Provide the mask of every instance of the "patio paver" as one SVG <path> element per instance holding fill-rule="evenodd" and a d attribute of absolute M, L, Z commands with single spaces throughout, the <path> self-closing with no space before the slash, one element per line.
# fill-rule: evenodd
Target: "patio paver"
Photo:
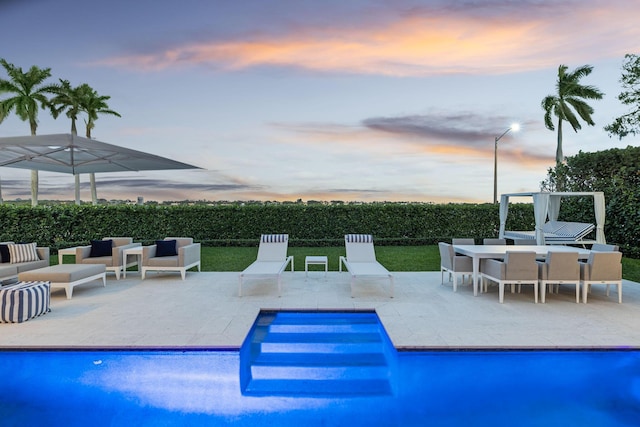
<path fill-rule="evenodd" d="M 603 286 L 595 287 L 587 304 L 576 304 L 573 287 L 564 287 L 559 295 L 549 295 L 546 304 L 534 304 L 530 289 L 523 289 L 522 294 L 505 293 L 505 304 L 499 304 L 496 288 L 474 298 L 471 285 L 459 285 L 455 294 L 450 285 L 440 285 L 440 272 L 396 272 L 396 298 L 390 299 L 387 291 L 388 281 L 380 279 L 357 279 L 353 299 L 350 295 L 350 277 L 347 273 L 329 272 L 326 280 L 322 275 L 310 275 L 305 282 L 305 272 L 283 274 L 283 296 L 278 298 L 275 280 L 246 280 L 242 298 L 238 297 L 238 272 L 188 272 L 185 282 L 176 274 L 152 274 L 143 282 L 136 274 L 117 281 L 110 277 L 105 288 L 98 282 L 77 289 L 72 300 L 66 300 L 63 290 L 52 292 L 51 312 L 21 324 L 0 324 L 0 348 L 65 347 L 184 347 L 235 348 L 241 345 L 260 309 L 345 309 L 375 309 L 397 348 L 495 348 L 640 347 L 640 284 L 628 281 L 623 282 L 623 304 L 618 304 L 615 292 L 607 299 Z"/>

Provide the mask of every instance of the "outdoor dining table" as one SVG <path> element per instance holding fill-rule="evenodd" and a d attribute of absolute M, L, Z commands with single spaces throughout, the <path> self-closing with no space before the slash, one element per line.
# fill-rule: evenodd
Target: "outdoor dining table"
<path fill-rule="evenodd" d="M 453 245 L 454 251 L 458 254 L 466 255 L 472 258 L 473 268 L 473 288 L 474 296 L 478 296 L 479 273 L 480 259 L 505 259 L 507 251 L 514 252 L 535 252 L 538 258 L 545 258 L 549 252 L 578 252 L 578 259 L 587 259 L 591 251 L 587 249 L 557 245 Z"/>

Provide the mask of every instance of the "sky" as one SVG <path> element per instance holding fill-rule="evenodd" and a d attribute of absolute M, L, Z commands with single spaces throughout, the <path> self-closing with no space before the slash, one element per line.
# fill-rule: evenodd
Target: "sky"
<path fill-rule="evenodd" d="M 611 138 L 602 128 L 629 110 L 619 102 L 621 67 L 626 53 L 640 53 L 640 0 L 617 0 L 321 0 L 111 0 L 103 3 L 72 0 L 0 0 L 0 57 L 26 70 L 33 65 L 51 69 L 51 84 L 65 78 L 75 86 L 86 82 L 101 95 L 110 95 L 109 106 L 123 117 L 100 116 L 91 135 L 97 140 L 159 155 L 201 167 L 197 170 L 108 173 L 96 174 L 98 198 L 152 201 L 191 200 L 336 201 L 492 202 L 495 139 L 515 123 L 521 124 L 519 132 L 508 132 L 498 143 L 498 194 L 537 191 L 555 161 L 556 133 L 544 128 L 541 100 L 554 92 L 559 64 L 574 68 L 587 64 L 595 68 L 581 83 L 593 85 L 606 94 L 602 100 L 593 102 L 595 127 L 585 125 L 577 133 L 565 125 L 563 149 L 565 156 L 639 144 L 639 137 Z M 74 178 L 70 175 L 40 172 L 40 199 L 73 199 Z M 3 199 L 30 198 L 30 171 L 0 167 Z M 37 134 L 70 133 L 70 122 L 65 116 L 54 120 L 47 111 L 40 111 Z M 29 125 L 13 115 L 0 122 L 0 137 L 29 135 Z M 82 176 L 81 198 L 90 200 L 88 176 Z M 78 134 L 84 135 L 84 121 L 80 119 Z"/>

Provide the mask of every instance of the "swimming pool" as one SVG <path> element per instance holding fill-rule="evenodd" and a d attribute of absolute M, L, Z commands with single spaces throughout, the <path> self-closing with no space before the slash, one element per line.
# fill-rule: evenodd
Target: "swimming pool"
<path fill-rule="evenodd" d="M 0 426 L 28 426 L 42 424 L 50 426 L 214 426 L 223 425 L 254 426 L 268 423 L 277 426 L 549 426 L 640 426 L 640 351 L 636 349 L 598 350 L 513 350 L 395 351 L 375 312 L 264 312 L 259 314 L 241 349 L 116 349 L 0 351 Z"/>
<path fill-rule="evenodd" d="M 283 396 L 247 396 L 242 394 L 239 379 L 240 360 L 238 351 L 200 350 L 111 350 L 107 351 L 5 351 L 0 353 L 0 424 L 4 426 L 25 426 L 43 424 L 50 426 L 103 426 L 129 425 L 212 426 L 223 425 L 254 426 L 268 423 L 280 426 L 386 426 L 391 425 L 414 426 L 567 426 L 637 426 L 640 421 L 640 354 L 636 351 L 439 351 L 399 352 L 394 393 L 386 395 L 301 397 Z"/>

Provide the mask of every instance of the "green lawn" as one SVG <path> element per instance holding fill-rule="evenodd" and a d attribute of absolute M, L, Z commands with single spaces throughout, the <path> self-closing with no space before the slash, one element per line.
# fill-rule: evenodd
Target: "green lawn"
<path fill-rule="evenodd" d="M 437 246 L 381 246 L 376 248 L 377 259 L 391 271 L 439 271 L 440 259 Z M 207 271 L 241 271 L 254 261 L 257 255 L 257 248 L 235 247 L 202 247 L 202 270 Z M 338 271 L 339 256 L 345 256 L 345 247 L 288 247 L 288 255 L 294 255 L 295 271 L 304 271 L 304 261 L 306 255 L 324 255 L 328 256 L 330 271 Z M 323 268 L 319 266 L 313 266 L 309 268 Z"/>
<path fill-rule="evenodd" d="M 440 259 L 438 247 L 434 246 L 376 246 L 377 259 L 391 271 L 439 271 L 440 265 Z M 241 271 L 254 261 L 257 255 L 257 248 L 239 247 L 202 247 L 201 257 L 202 265 L 202 271 Z M 288 254 L 294 256 L 295 266 L 295 271 L 304 271 L 304 260 L 306 255 L 327 255 L 329 260 L 329 271 L 338 271 L 338 260 L 340 255 L 345 255 L 345 247 L 288 247 Z M 623 258 L 623 278 L 640 283 L 640 259 Z M 57 255 L 51 257 L 51 265 L 57 264 Z M 321 269 L 321 266 L 311 266 L 310 269 Z M 72 257 L 67 257 L 65 262 L 72 262 Z"/>
<path fill-rule="evenodd" d="M 376 246 L 377 259 L 391 271 L 440 271 L 440 259 L 438 247 L 434 246 Z M 202 271 L 241 271 L 257 258 L 257 248 L 235 247 L 202 247 Z M 338 260 L 340 255 L 345 255 L 345 247 L 289 247 L 288 254 L 294 256 L 295 266 L 295 271 L 304 271 L 304 258 L 308 255 L 327 255 L 329 260 L 329 271 L 338 271 Z M 623 275 L 625 279 L 640 282 L 640 259 L 623 258 Z M 312 266 L 309 268 L 321 269 L 321 266 Z"/>

